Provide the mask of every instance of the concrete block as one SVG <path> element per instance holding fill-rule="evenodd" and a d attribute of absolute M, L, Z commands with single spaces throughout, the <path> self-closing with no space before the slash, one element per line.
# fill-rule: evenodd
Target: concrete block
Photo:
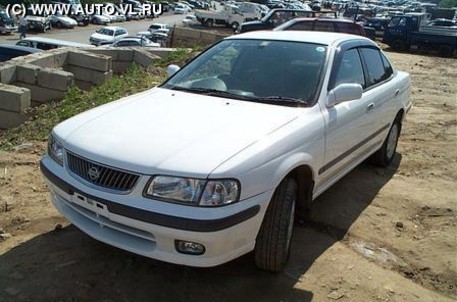
<path fill-rule="evenodd" d="M 8 84 L 12 83 L 16 81 L 16 65 L 10 64 L 2 64 L 4 65 L 0 65 L 0 83 Z"/>
<path fill-rule="evenodd" d="M 149 48 L 151 49 L 147 49 L 147 53 L 148 51 L 149 53 L 157 56 L 160 58 L 166 58 L 171 53 L 177 50 L 176 48 Z"/>
<path fill-rule="evenodd" d="M 26 64 L 20 65 L 19 64 L 16 68 L 16 74 L 17 72 L 16 80 L 25 83 L 31 84 L 35 84 L 38 76 L 39 71 L 41 68 L 40 66 L 24 63 Z"/>
<path fill-rule="evenodd" d="M 0 84 L 0 110 L 5 110 L 17 112 L 22 113 L 31 106 L 31 92 L 29 89 L 5 84 Z"/>
<path fill-rule="evenodd" d="M 57 65 L 56 67 L 55 61 L 54 54 L 50 53 L 42 52 L 44 53 L 39 53 L 39 55 L 35 58 L 29 60 L 23 61 L 25 64 L 25 62 L 42 67 L 50 67 L 48 68 L 58 67 Z"/>
<path fill-rule="evenodd" d="M 22 113 L 13 112 L 0 110 L 0 129 L 7 129 L 16 127 L 28 120 L 28 116 Z"/>
<path fill-rule="evenodd" d="M 90 48 L 83 48 L 79 50 L 83 50 L 84 52 L 88 52 L 93 54 L 104 55 L 111 57 L 112 61 L 117 61 L 118 59 L 118 54 L 117 49 L 100 47 L 94 47 Z"/>
<path fill-rule="evenodd" d="M 37 81 L 38 85 L 43 87 L 66 92 L 70 88 L 73 83 L 73 74 L 69 72 L 62 70 L 51 68 L 44 68 L 39 71 Z"/>
<path fill-rule="evenodd" d="M 201 31 L 187 28 L 177 27 L 176 27 L 173 32 L 173 35 L 179 37 L 185 37 L 193 39 L 199 39 L 200 37 Z"/>
<path fill-rule="evenodd" d="M 48 88 L 46 88 L 38 86 L 20 82 L 16 82 L 14 85 L 22 87 L 27 88 L 31 91 L 31 100 L 35 102 L 44 103 L 46 103 L 55 100 L 61 100 L 65 96 L 65 92 Z"/>
<path fill-rule="evenodd" d="M 146 67 L 152 65 L 154 61 L 155 61 L 159 58 L 145 50 L 139 49 L 135 49 L 134 54 L 134 61 L 138 64 L 144 67 Z"/>
<path fill-rule="evenodd" d="M 86 68 L 94 70 L 101 71 L 105 72 L 110 70 L 112 61 L 110 57 L 104 55 L 88 53 L 89 52 L 82 52 L 70 51 L 68 59 L 67 64 Z"/>
<path fill-rule="evenodd" d="M 67 65 L 65 68 L 66 70 L 74 75 L 74 79 L 76 80 L 80 80 L 89 82 L 93 84 L 100 84 L 104 82 L 112 77 L 113 71 L 111 70 L 106 72 L 96 71 L 85 68 L 80 67 L 71 65 Z"/>
<path fill-rule="evenodd" d="M 125 72 L 128 67 L 132 64 L 132 62 L 128 62 L 116 61 L 112 63 L 112 70 L 114 73 L 115 74 L 121 74 Z"/>

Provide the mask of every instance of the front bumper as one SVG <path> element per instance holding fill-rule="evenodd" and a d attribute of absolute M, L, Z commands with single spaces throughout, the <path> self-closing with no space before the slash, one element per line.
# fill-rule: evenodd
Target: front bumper
<path fill-rule="evenodd" d="M 255 240 L 272 193 L 266 192 L 233 205 L 211 209 L 172 204 L 159 201 L 147 200 L 134 192 L 127 195 L 112 194 L 97 190 L 86 186 L 74 178 L 64 169 L 46 155 L 41 162 L 41 168 L 51 192 L 52 201 L 58 210 L 77 227 L 95 239 L 131 252 L 162 261 L 178 264 L 200 267 L 211 267 L 227 262 L 253 250 L 255 245 Z M 181 240 L 195 242 L 205 246 L 206 252 L 198 256 L 179 253 L 175 246 L 175 240 Z M 157 211 L 152 211 L 145 207 L 157 206 Z"/>

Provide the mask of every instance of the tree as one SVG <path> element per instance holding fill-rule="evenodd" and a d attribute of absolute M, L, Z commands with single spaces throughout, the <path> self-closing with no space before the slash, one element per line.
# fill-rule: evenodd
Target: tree
<path fill-rule="evenodd" d="M 440 0 L 439 5 L 439 7 L 448 8 L 457 7 L 457 0 Z"/>

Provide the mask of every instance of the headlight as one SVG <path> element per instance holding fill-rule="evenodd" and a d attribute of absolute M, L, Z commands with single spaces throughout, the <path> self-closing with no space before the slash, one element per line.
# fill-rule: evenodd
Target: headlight
<path fill-rule="evenodd" d="M 145 196 L 147 197 L 180 202 L 192 205 L 205 206 L 217 206 L 230 204 L 238 201 L 240 188 L 238 181 L 229 179 L 219 180 L 207 180 L 186 178 L 163 176 L 155 176 L 150 182 L 145 191 Z"/>
<path fill-rule="evenodd" d="M 64 149 L 60 143 L 56 140 L 52 134 L 49 136 L 48 143 L 48 153 L 51 158 L 58 163 L 58 164 L 63 166 Z"/>

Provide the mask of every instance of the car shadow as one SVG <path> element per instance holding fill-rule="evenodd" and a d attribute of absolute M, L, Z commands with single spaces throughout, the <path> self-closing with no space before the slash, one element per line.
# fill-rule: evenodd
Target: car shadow
<path fill-rule="evenodd" d="M 252 253 L 223 265 L 212 268 L 193 268 L 170 264 L 135 255 L 95 241 L 72 226 L 64 227 L 38 236 L 23 243 L 0 256 L 0 301 L 211 301 L 294 301 L 307 302 L 313 299 L 313 293 L 295 286 L 318 258 L 343 237 L 365 208 L 369 206 L 381 188 L 390 180 L 397 170 L 402 157 L 397 153 L 393 163 L 388 169 L 380 169 L 364 163 L 346 176 L 316 200 L 310 214 L 311 220 L 306 226 L 297 226 L 294 231 L 291 254 L 288 265 L 282 273 L 272 274 L 255 268 Z"/>

